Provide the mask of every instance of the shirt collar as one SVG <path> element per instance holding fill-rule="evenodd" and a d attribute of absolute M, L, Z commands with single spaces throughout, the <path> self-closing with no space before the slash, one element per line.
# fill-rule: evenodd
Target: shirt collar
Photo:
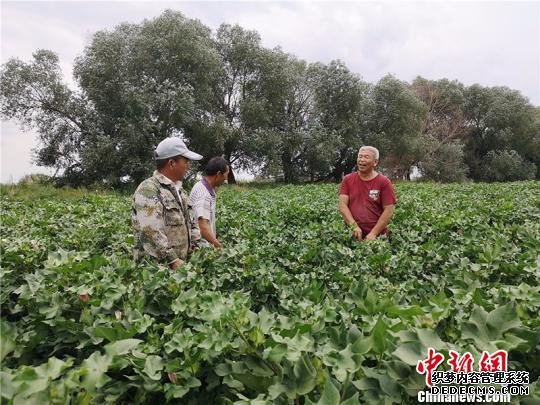
<path fill-rule="evenodd" d="M 162 184 L 165 185 L 175 185 L 175 183 L 167 177 L 158 171 L 154 171 L 153 176 L 154 177 Z"/>
<path fill-rule="evenodd" d="M 153 176 L 154 177 L 162 184 L 168 186 L 172 185 L 173 186 L 178 189 L 182 187 L 182 181 L 178 181 L 174 182 L 164 175 L 158 171 L 156 171 L 158 170 L 154 171 Z"/>
<path fill-rule="evenodd" d="M 205 177 L 202 178 L 202 183 L 213 198 L 217 197 L 216 196 L 214 188 L 209 184 Z"/>

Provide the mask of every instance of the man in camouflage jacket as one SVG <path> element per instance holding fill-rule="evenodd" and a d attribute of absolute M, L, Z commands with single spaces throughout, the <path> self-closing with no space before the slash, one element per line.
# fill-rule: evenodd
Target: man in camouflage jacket
<path fill-rule="evenodd" d="M 200 160 L 202 156 L 189 150 L 183 141 L 176 137 L 164 139 L 157 147 L 155 153 L 157 169 L 152 176 L 141 183 L 133 195 L 132 220 L 134 236 L 134 260 L 138 263 L 146 256 L 169 265 L 173 270 L 184 263 L 187 258 L 188 254 L 197 243 L 200 237 L 197 222 L 193 220 L 188 203 L 189 199 L 185 191 L 180 187 L 180 182 L 189 168 L 189 160 Z"/>

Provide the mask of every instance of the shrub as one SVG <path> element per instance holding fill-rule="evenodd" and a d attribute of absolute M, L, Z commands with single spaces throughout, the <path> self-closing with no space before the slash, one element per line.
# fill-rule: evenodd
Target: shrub
<path fill-rule="evenodd" d="M 502 150 L 494 151 L 492 150 L 487 153 L 482 162 L 482 180 L 489 182 L 518 181 L 519 180 L 531 180 L 535 178 L 536 172 L 536 166 L 535 164 L 524 159 L 514 150 Z"/>
<path fill-rule="evenodd" d="M 461 182 L 465 180 L 468 173 L 468 168 L 464 161 L 464 157 L 463 144 L 455 142 L 443 143 L 431 137 L 425 144 L 429 151 L 419 165 L 419 168 L 422 175 L 422 179 L 443 182 Z"/>

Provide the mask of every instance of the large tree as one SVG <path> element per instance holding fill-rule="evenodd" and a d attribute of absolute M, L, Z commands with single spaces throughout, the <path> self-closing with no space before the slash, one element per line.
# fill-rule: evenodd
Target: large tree
<path fill-rule="evenodd" d="M 379 148 L 382 155 L 381 160 L 381 166 L 391 177 L 407 179 L 413 166 L 423 157 L 423 151 L 421 133 L 422 125 L 426 111 L 426 107 L 419 99 L 407 83 L 401 81 L 390 75 L 386 75 L 373 88 L 370 95 L 371 109 L 368 121 L 368 130 L 366 136 L 366 141 Z"/>
<path fill-rule="evenodd" d="M 329 175 L 334 181 L 340 181 L 343 175 L 347 173 L 355 166 L 358 149 L 365 140 L 368 116 L 370 85 L 362 80 L 359 76 L 353 73 L 340 61 L 332 61 L 329 65 L 317 64 L 313 66 L 315 91 L 314 92 L 314 115 L 327 134 L 334 139 L 336 146 Z"/>
<path fill-rule="evenodd" d="M 483 87 L 478 84 L 468 87 L 465 93 L 466 98 L 465 109 L 467 123 L 470 133 L 466 141 L 466 161 L 471 171 L 471 178 L 478 180 L 487 180 L 485 175 L 489 162 L 497 162 L 499 158 L 485 159 L 489 153 L 491 157 L 510 156 L 501 152 L 508 151 L 518 161 L 529 162 L 534 164 L 538 167 L 540 156 L 540 127 L 536 111 L 529 101 L 517 91 L 504 87 Z M 515 179 L 514 174 L 511 179 Z"/>
<path fill-rule="evenodd" d="M 61 83 L 57 57 L 49 51 L 37 52 L 31 65 L 13 59 L 3 66 L 1 79 L 2 93 L 2 113 L 4 117 L 17 119 L 27 125 L 37 127 L 42 145 L 38 152 L 38 163 L 64 171 L 64 178 L 72 185 L 85 185 L 99 181 L 115 186 L 126 180 L 140 181 L 151 173 L 154 148 L 160 140 L 170 135 L 185 136 L 186 130 L 194 122 L 204 122 L 214 105 L 216 83 L 219 79 L 221 62 L 209 28 L 197 21 L 185 18 L 181 13 L 166 11 L 160 17 L 137 24 L 123 24 L 110 31 L 101 31 L 96 33 L 82 55 L 75 62 L 74 77 L 81 90 L 75 93 Z"/>
<path fill-rule="evenodd" d="M 418 76 L 412 83 L 411 88 L 426 107 L 426 113 L 422 122 L 421 131 L 421 157 L 417 166 L 425 179 L 440 181 L 460 181 L 465 179 L 468 169 L 464 161 L 464 147 L 463 143 L 469 132 L 465 116 L 465 86 L 457 81 L 451 81 L 444 79 L 433 81 Z"/>
<path fill-rule="evenodd" d="M 194 148 L 205 155 L 205 160 L 213 155 L 222 155 L 230 162 L 229 183 L 235 183 L 235 167 L 247 169 L 250 165 L 249 155 L 246 150 L 249 134 L 241 120 L 241 110 L 251 99 L 249 95 L 258 77 L 258 70 L 257 65 L 262 51 L 259 34 L 254 31 L 248 31 L 237 25 L 222 24 L 217 31 L 214 38 L 214 44 L 220 59 L 220 67 L 218 80 L 214 82 L 212 104 L 207 115 L 187 126 L 186 134 Z"/>
<path fill-rule="evenodd" d="M 259 74 L 249 100 L 242 112 L 242 119 L 253 135 L 250 140 L 251 154 L 254 160 L 258 161 L 264 173 L 280 176 L 287 182 L 296 182 L 303 177 L 316 180 L 327 176 L 334 158 L 334 151 L 339 147 L 339 140 L 333 131 L 326 128 L 317 115 L 315 109 L 315 91 L 319 77 L 319 67 L 305 62 L 278 49 L 264 51 L 259 61 Z"/>
<path fill-rule="evenodd" d="M 307 72 L 308 67 L 306 63 L 277 49 L 265 51 L 259 60 L 259 79 L 251 95 L 250 103 L 243 109 L 243 117 L 247 127 L 255 134 L 250 144 L 253 157 L 261 159 L 264 163 L 263 167 L 268 173 L 277 174 L 277 167 L 287 183 L 298 180 L 305 136 L 308 130 L 311 101 L 311 89 Z"/>
<path fill-rule="evenodd" d="M 426 113 L 422 122 L 422 133 L 426 134 L 438 139 L 443 142 L 447 142 L 466 137 L 468 130 L 464 111 L 465 103 L 465 86 L 457 81 L 450 81 L 447 79 L 443 79 L 435 81 L 425 79 L 421 77 L 417 77 L 412 83 L 411 87 L 417 96 L 426 105 Z"/>
<path fill-rule="evenodd" d="M 0 73 L 1 111 L 2 118 L 15 120 L 24 128 L 36 128 L 40 139 L 40 146 L 34 159 L 38 165 L 53 167 L 58 170 L 65 171 L 68 176 L 77 171 L 81 164 L 79 153 L 86 137 L 93 131 L 98 120 L 92 107 L 82 94 L 72 91 L 62 80 L 61 72 L 57 55 L 50 51 L 44 50 L 39 50 L 34 53 L 32 62 L 26 63 L 16 59 L 12 59 L 3 65 Z"/>
<path fill-rule="evenodd" d="M 138 183 L 151 171 L 153 150 L 159 141 L 166 137 L 174 135 L 185 137 L 187 127 L 205 118 L 212 105 L 213 89 L 218 79 L 220 64 L 219 56 L 214 48 L 210 30 L 199 22 L 185 18 L 180 12 L 165 11 L 161 16 L 138 25 L 124 24 L 111 31 L 103 31 L 96 33 L 82 56 L 75 61 L 74 76 L 99 114 L 102 130 L 95 133 L 81 153 L 88 156 L 87 161 L 95 161 L 98 167 L 104 156 L 112 158 L 107 170 L 117 176 L 129 176 Z M 85 167 L 89 169 L 95 165 L 86 163 Z M 100 177 L 99 168 L 94 175 Z"/>

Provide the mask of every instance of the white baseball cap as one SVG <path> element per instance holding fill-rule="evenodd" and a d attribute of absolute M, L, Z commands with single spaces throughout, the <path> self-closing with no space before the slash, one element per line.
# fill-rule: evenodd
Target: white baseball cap
<path fill-rule="evenodd" d="M 180 155 L 185 157 L 190 160 L 201 160 L 203 156 L 194 152 L 189 150 L 181 139 L 177 137 L 170 137 L 161 141 L 157 146 L 155 150 L 155 159 L 162 159 L 171 158 Z"/>

